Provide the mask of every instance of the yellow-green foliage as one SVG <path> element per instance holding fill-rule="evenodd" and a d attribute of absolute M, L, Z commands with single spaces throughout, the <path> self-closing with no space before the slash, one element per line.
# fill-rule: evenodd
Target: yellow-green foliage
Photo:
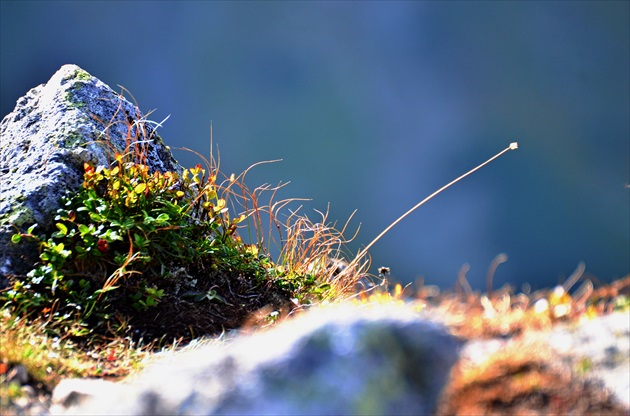
<path fill-rule="evenodd" d="M 273 206 L 261 206 L 258 200 L 259 189 L 249 193 L 243 182 L 245 173 L 218 183 L 217 178 L 220 173 L 212 158 L 207 170 L 198 165 L 180 172 L 151 172 L 146 163 L 146 148 L 129 139 L 126 152 L 113 152 L 110 166 L 84 165 L 83 184 L 79 190 L 64 197 L 54 223 L 56 230 L 48 235 L 36 235 L 36 225 L 12 237 L 16 245 L 25 239 L 35 240 L 40 245 L 40 262 L 25 276 L 13 276 L 11 289 L 0 294 L 0 300 L 18 314 L 43 313 L 77 336 L 89 335 L 96 327 L 117 331 L 127 318 L 119 306 L 126 302 L 139 312 L 157 306 L 167 295 L 160 279 L 183 267 L 208 267 L 228 275 L 228 279 L 243 277 L 261 285 L 270 284 L 285 292 L 297 304 L 309 303 L 313 299 L 322 299 L 348 290 L 358 273 L 345 273 L 343 279 L 333 274 L 325 263 L 339 252 L 343 239 L 340 233 L 325 224 L 314 224 L 302 217 L 290 218 L 285 225 L 278 223 Z M 282 250 L 278 263 L 272 262 L 261 240 L 251 244 L 244 243 L 237 231 L 251 217 L 259 228 L 261 212 L 267 212 L 278 230 L 285 226 L 286 236 L 281 242 Z M 202 292 L 193 291 L 193 300 L 223 299 L 214 288 L 204 287 Z M 232 216 L 229 211 L 239 205 L 246 209 Z M 111 321 L 116 314 L 118 323 L 112 326 Z M 308 267 L 319 262 L 319 267 Z M 265 234 L 257 231 L 259 237 Z"/>
<path fill-rule="evenodd" d="M 64 319 L 76 316 L 86 320 L 95 312 L 103 315 L 110 292 L 125 284 L 125 278 L 133 274 L 161 274 L 173 263 L 189 263 L 197 259 L 212 256 L 221 245 L 234 245 L 233 235 L 239 222 L 243 220 L 244 215 L 230 220 L 224 199 L 218 197 L 214 176 L 206 177 L 201 166 L 184 170 L 181 176 L 173 172 L 149 172 L 148 166 L 128 160 L 121 154 L 116 154 L 114 168 L 85 164 L 84 184 L 78 193 L 65 197 L 55 219 L 56 231 L 48 236 L 33 235 L 35 225 L 26 233 L 14 235 L 13 240 L 17 244 L 24 238 L 34 239 L 41 244 L 40 263 L 28 275 L 26 280 L 16 280 L 12 289 L 4 295 L 9 304 L 26 311 L 35 308 L 55 308 L 56 317 Z M 138 309 L 156 305 L 162 293 L 159 289 L 147 287 L 141 283 L 135 287 L 126 285 L 125 290 Z"/>

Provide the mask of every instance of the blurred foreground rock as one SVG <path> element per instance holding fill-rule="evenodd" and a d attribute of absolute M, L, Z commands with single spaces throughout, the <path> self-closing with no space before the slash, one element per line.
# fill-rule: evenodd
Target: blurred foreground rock
<path fill-rule="evenodd" d="M 618 401 L 630 409 L 630 314 L 626 312 L 619 312 L 586 321 L 578 325 L 570 325 L 558 326 L 551 331 L 546 338 L 549 345 L 557 351 L 564 359 L 581 372 L 588 378 L 601 381 L 608 390 L 612 392 Z"/>
<path fill-rule="evenodd" d="M 62 195 L 77 190 L 82 182 L 84 161 L 107 166 L 112 161 L 112 151 L 123 151 L 129 143 L 139 143 L 147 149 L 147 164 L 151 170 L 171 171 L 180 169 L 169 150 L 154 132 L 152 124 L 143 122 L 143 116 L 136 107 L 101 81 L 74 65 L 64 65 L 47 83 L 32 89 L 18 101 L 14 111 L 7 115 L 0 124 L 0 289 L 3 285 L 3 277 L 12 274 L 26 274 L 38 259 L 36 250 L 32 244 L 29 250 L 26 244 L 14 245 L 10 240 L 12 235 L 18 231 L 25 232 L 32 224 L 39 224 L 35 232 L 38 236 L 51 228 Z"/>
<path fill-rule="evenodd" d="M 630 415 L 630 317 L 627 311 L 619 311 L 606 315 L 559 323 L 548 329 L 526 331 L 519 336 L 506 338 L 478 339 L 467 342 L 460 352 L 460 358 L 453 371 L 452 377 L 439 406 L 437 415 L 470 414 L 607 415 Z"/>
<path fill-rule="evenodd" d="M 149 366 L 136 378 L 127 382 L 114 383 L 97 380 L 63 380 L 53 392 L 52 414 L 196 415 L 227 414 L 250 415 L 273 414 L 298 415 L 386 414 L 407 415 L 431 414 L 436 406 L 439 395 L 458 356 L 459 342 L 440 325 L 423 319 L 403 308 L 380 307 L 376 308 L 346 307 L 310 311 L 273 329 L 249 335 L 240 335 L 231 340 L 173 354 Z"/>

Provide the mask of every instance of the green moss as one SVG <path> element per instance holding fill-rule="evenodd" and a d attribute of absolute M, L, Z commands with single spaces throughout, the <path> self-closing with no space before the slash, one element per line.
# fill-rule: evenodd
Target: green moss
<path fill-rule="evenodd" d="M 4 199 L 0 202 L 8 201 L 10 206 L 14 208 L 10 211 L 0 215 L 0 226 L 10 225 L 12 224 L 20 226 L 26 222 L 33 220 L 33 213 L 27 208 L 23 206 L 18 206 L 25 201 L 25 197 L 22 195 L 18 195 L 16 196 L 9 196 Z"/>
<path fill-rule="evenodd" d="M 76 100 L 75 99 L 73 92 L 78 89 L 82 87 L 84 83 L 89 81 L 93 78 L 90 74 L 83 70 L 77 69 L 73 75 L 74 85 L 66 92 L 65 99 L 69 104 L 69 108 L 81 108 L 85 107 L 85 104 Z"/>
<path fill-rule="evenodd" d="M 92 76 L 87 72 L 81 69 L 80 69 L 75 72 L 74 77 L 76 79 L 84 81 L 88 81 L 92 79 Z"/>
<path fill-rule="evenodd" d="M 35 222 L 33 212 L 26 206 L 21 205 L 15 207 L 12 211 L 6 214 L 0 216 L 0 226 L 11 225 L 11 224 L 19 227 L 25 224 L 31 224 Z M 14 202 L 19 203 L 19 200 Z"/>
<path fill-rule="evenodd" d="M 81 108 L 85 107 L 85 104 L 81 102 L 76 100 L 75 98 L 72 90 L 68 90 L 70 91 L 67 91 L 64 98 L 68 103 L 68 107 L 71 108 Z"/>
<path fill-rule="evenodd" d="M 85 141 L 84 136 L 76 132 L 70 132 L 64 136 L 63 144 L 65 148 L 69 148 L 68 149 L 77 147 Z"/>

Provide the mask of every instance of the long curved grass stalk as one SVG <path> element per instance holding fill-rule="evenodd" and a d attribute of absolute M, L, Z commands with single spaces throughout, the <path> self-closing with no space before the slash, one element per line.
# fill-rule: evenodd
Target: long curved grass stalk
<path fill-rule="evenodd" d="M 349 269 L 356 264 L 368 251 L 373 245 L 396 225 L 418 208 L 437 195 L 454 184 L 478 170 L 509 151 L 518 149 L 518 142 L 512 142 L 509 146 L 497 154 L 481 164 L 455 179 L 431 194 L 406 212 L 387 227 L 376 237 L 362 250 L 359 253 L 349 265 Z"/>

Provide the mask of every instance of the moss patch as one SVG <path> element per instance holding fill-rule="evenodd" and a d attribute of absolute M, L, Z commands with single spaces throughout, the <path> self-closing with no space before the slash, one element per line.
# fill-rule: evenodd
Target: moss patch
<path fill-rule="evenodd" d="M 83 81 L 88 81 L 92 79 L 92 76 L 87 72 L 81 69 L 77 69 L 74 74 L 74 78 Z"/>

